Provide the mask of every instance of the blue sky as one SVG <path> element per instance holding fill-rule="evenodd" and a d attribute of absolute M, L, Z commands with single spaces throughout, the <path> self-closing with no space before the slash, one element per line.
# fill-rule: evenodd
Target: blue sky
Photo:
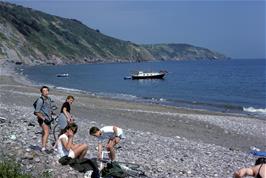
<path fill-rule="evenodd" d="M 91 28 L 98 29 L 105 34 L 117 38 L 134 42 L 140 44 L 165 43 L 188 43 L 194 45 L 208 48 L 222 53 L 233 58 L 266 58 L 265 35 L 265 18 L 266 4 L 264 0 L 257 1 L 253 0 L 232 1 L 226 0 L 215 0 L 203 1 L 199 0 L 175 1 L 140 1 L 127 0 L 121 1 L 85 1 L 67 0 L 69 1 L 41 0 L 37 0 L 19 1 L 9 0 L 9 2 L 19 4 L 46 12 L 50 14 L 57 15 L 62 17 L 78 19 Z"/>

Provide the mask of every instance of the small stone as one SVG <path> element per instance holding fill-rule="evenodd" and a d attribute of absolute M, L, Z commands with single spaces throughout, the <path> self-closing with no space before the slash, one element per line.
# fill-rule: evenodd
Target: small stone
<path fill-rule="evenodd" d="M 163 172 L 163 168 L 162 167 L 158 167 L 157 171 L 159 172 Z"/>
<path fill-rule="evenodd" d="M 185 157 L 190 157 L 186 154 L 182 155 Z"/>
<path fill-rule="evenodd" d="M 179 171 L 179 174 L 183 174 L 187 173 L 183 170 Z"/>
<path fill-rule="evenodd" d="M 34 161 L 38 163 L 39 162 L 41 161 L 40 158 L 36 157 L 35 159 L 34 157 Z"/>
<path fill-rule="evenodd" d="M 226 134 L 230 133 L 226 130 L 223 132 Z"/>
<path fill-rule="evenodd" d="M 26 165 L 27 170 L 28 169 L 31 169 L 33 167 L 30 163 L 29 165 Z"/>
<path fill-rule="evenodd" d="M 33 155 L 32 154 L 27 152 L 27 154 L 26 152 L 23 158 L 25 159 L 32 160 L 33 159 Z"/>
<path fill-rule="evenodd" d="M 15 159 L 17 163 L 21 162 L 21 158 L 20 157 L 16 157 L 16 159 Z"/>
<path fill-rule="evenodd" d="M 16 136 L 14 134 L 10 136 L 11 141 L 12 140 L 16 140 Z"/>
<path fill-rule="evenodd" d="M 182 138 L 180 136 L 176 136 L 177 140 L 178 139 Z"/>

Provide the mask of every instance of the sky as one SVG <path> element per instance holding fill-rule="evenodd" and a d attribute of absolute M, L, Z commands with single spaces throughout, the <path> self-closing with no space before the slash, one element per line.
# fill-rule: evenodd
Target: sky
<path fill-rule="evenodd" d="M 18 4 L 45 12 L 50 14 L 72 19 L 76 19 L 93 29 L 98 29 L 106 35 L 140 44 L 175 43 L 186 43 L 210 49 L 224 54 L 233 58 L 266 58 L 265 16 L 266 6 L 265 0 L 238 0 L 234 1 L 230 0 L 174 0 L 169 1 L 165 0 L 116 0 L 96 0 L 64 0 L 8 0 L 8 2 Z"/>

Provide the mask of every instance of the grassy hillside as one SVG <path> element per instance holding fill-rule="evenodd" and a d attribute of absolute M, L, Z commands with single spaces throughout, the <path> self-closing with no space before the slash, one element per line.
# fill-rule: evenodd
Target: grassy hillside
<path fill-rule="evenodd" d="M 227 57 L 223 55 L 205 48 L 198 47 L 187 44 L 155 44 L 153 45 L 143 45 L 143 47 L 149 51 L 153 56 L 154 58 L 164 60 L 169 60 L 169 59 L 173 60 L 177 60 L 196 59 L 222 59 Z"/>
<path fill-rule="evenodd" d="M 0 2 L 0 58 L 6 58 L 15 61 L 19 61 L 26 64 L 47 63 L 79 63 L 102 62 L 117 62 L 140 61 L 161 59 L 165 60 L 172 59 L 176 60 L 183 59 L 202 58 L 207 59 L 224 58 L 225 56 L 219 54 L 206 49 L 190 46 L 192 45 L 176 44 L 146 45 L 140 45 L 125 41 L 113 38 L 103 34 L 98 30 L 92 29 L 83 24 L 79 21 L 74 19 L 68 19 L 50 15 L 42 12 L 8 3 Z"/>

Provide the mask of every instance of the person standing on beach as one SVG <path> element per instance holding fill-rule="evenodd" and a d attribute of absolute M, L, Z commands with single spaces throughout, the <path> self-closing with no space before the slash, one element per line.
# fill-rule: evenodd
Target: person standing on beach
<path fill-rule="evenodd" d="M 67 96 L 66 100 L 63 104 L 61 108 L 61 112 L 58 118 L 58 123 L 61 130 L 63 130 L 66 126 L 74 121 L 74 120 L 71 114 L 70 113 L 71 108 L 70 106 L 74 101 L 74 97 L 70 95 L 68 96 Z"/>
<path fill-rule="evenodd" d="M 121 128 L 114 126 L 106 126 L 100 129 L 96 127 L 94 127 L 90 128 L 90 135 L 94 136 L 98 138 L 98 159 L 103 159 L 102 156 L 102 152 L 103 148 L 102 145 L 105 140 L 109 140 L 107 142 L 106 148 L 110 153 L 109 152 L 109 157 L 112 161 L 115 160 L 115 153 L 114 146 L 118 144 L 118 142 L 119 144 L 121 139 L 125 138 L 124 135 L 123 131 Z"/>
<path fill-rule="evenodd" d="M 45 151 L 48 152 L 46 145 L 48 140 L 49 134 L 49 128 L 52 121 L 52 101 L 50 97 L 48 96 L 49 92 L 49 88 L 46 86 L 44 86 L 40 88 L 41 95 L 36 102 L 36 105 L 34 113 L 37 117 L 39 125 L 42 127 L 42 136 L 41 141 L 42 147 L 41 151 Z"/>
<path fill-rule="evenodd" d="M 255 166 L 254 166 L 247 168 L 242 168 L 235 172 L 233 176 L 233 178 L 242 178 L 248 176 L 252 176 L 256 178 L 266 178 L 266 158 L 264 157 L 260 158 L 258 158 L 255 163 Z"/>

